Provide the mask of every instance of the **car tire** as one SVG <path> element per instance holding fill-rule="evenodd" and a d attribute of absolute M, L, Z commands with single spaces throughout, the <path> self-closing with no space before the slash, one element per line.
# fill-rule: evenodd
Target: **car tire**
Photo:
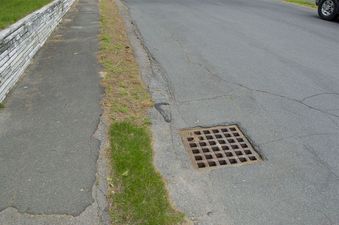
<path fill-rule="evenodd" d="M 318 13 L 321 19 L 327 20 L 331 21 L 337 18 L 337 6 L 338 8 L 337 1 L 335 0 L 325 0 L 321 1 L 318 7 Z"/>

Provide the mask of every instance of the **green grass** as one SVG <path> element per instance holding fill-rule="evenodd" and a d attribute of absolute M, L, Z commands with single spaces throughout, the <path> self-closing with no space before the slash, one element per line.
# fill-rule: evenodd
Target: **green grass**
<path fill-rule="evenodd" d="M 1 109 L 5 108 L 4 104 L 0 102 L 0 109 Z"/>
<path fill-rule="evenodd" d="M 114 211 L 119 213 L 113 213 L 113 224 L 134 225 L 158 225 L 177 224 L 183 220 L 183 215 L 172 209 L 167 198 L 167 193 L 164 187 L 164 183 L 160 176 L 155 170 L 152 163 L 152 149 L 150 135 L 147 128 L 136 126 L 128 122 L 120 122 L 112 124 L 110 132 L 111 138 L 112 160 L 114 175 L 113 181 L 114 191 L 113 199 Z"/>
<path fill-rule="evenodd" d="M 0 0 L 0 29 L 6 28 L 6 27 L 27 15 L 32 12 L 40 8 L 50 2 L 52 1 L 50 0 Z"/>
<path fill-rule="evenodd" d="M 296 4 L 308 7 L 315 8 L 316 8 L 315 2 L 312 0 L 284 0 L 287 2 Z"/>

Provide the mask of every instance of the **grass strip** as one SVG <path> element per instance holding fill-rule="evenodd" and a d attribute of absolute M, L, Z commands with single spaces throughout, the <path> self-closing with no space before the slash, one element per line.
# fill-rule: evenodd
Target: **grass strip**
<path fill-rule="evenodd" d="M 0 0 L 0 29 L 4 29 L 5 28 L 11 24 L 15 23 L 18 20 L 31 13 L 45 5 L 50 2 L 52 1 L 50 0 Z"/>
<path fill-rule="evenodd" d="M 316 8 L 315 2 L 310 0 L 285 0 L 286 2 L 295 4 L 304 6 L 314 8 Z"/>
<path fill-rule="evenodd" d="M 143 127 L 138 127 L 128 122 L 122 122 L 112 124 L 110 135 L 111 135 L 112 154 L 115 177 L 115 183 L 119 185 L 119 188 L 115 194 L 113 200 L 115 206 L 113 216 L 113 220 L 118 224 L 142 224 L 155 225 L 176 224 L 182 221 L 183 216 L 172 209 L 167 198 L 167 193 L 160 175 L 156 172 L 152 163 L 152 149 L 150 136 L 147 128 Z"/>
<path fill-rule="evenodd" d="M 104 116 L 107 122 L 111 124 L 110 132 L 111 150 L 112 178 L 109 179 L 111 189 L 111 214 L 113 224 L 130 225 L 163 225 L 180 224 L 184 218 L 183 214 L 178 212 L 170 205 L 164 182 L 159 174 L 156 170 L 153 165 L 150 125 L 149 119 L 147 115 L 148 109 L 153 105 L 150 95 L 146 90 L 140 77 L 139 69 L 134 57 L 124 26 L 123 18 L 120 15 L 114 0 L 100 0 L 100 7 L 101 22 L 100 43 L 100 51 L 98 55 L 99 60 L 103 67 L 101 74 L 102 78 L 102 84 L 105 89 L 105 96 L 103 100 Z"/>
<path fill-rule="evenodd" d="M 0 102 L 0 109 L 1 109 L 5 108 L 4 104 Z"/>

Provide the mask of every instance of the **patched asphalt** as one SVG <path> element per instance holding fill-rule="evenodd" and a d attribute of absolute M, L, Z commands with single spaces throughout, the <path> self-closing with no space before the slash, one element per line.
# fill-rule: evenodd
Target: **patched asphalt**
<path fill-rule="evenodd" d="M 5 108 L 0 110 L 0 224 L 104 224 L 101 215 L 105 209 L 105 198 L 102 197 L 99 204 L 94 186 L 98 184 L 96 180 L 100 143 L 95 133 L 98 129 L 101 113 L 100 101 L 103 91 L 101 87 L 99 74 L 100 68 L 96 56 L 98 49 L 99 17 L 98 2 L 94 0 L 78 0 L 49 39 L 34 58 L 33 62 L 26 71 L 22 78 L 5 101 Z M 77 217 L 82 213 L 83 217 Z"/>

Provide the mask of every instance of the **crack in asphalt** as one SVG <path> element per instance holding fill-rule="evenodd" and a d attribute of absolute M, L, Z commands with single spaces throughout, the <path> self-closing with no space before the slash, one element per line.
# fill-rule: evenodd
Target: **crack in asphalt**
<path fill-rule="evenodd" d="M 235 82 L 231 82 L 227 81 L 212 71 L 205 65 L 199 62 L 194 62 L 191 57 L 189 52 L 184 46 L 178 39 L 174 37 L 174 33 L 172 33 L 171 37 L 178 45 L 183 51 L 184 56 L 186 60 L 189 64 L 197 65 L 205 70 L 206 72 L 214 77 L 218 78 L 219 80 L 228 84 L 233 84 L 251 91 L 253 91 L 266 94 L 273 96 L 282 98 L 287 99 L 287 100 L 296 102 L 310 109 L 320 112 L 329 116 L 333 116 L 334 117 L 339 118 L 339 115 L 336 114 L 313 106 L 305 103 L 306 100 L 322 95 L 335 95 L 339 96 L 339 93 L 333 92 L 326 92 L 315 94 L 308 96 L 307 96 L 300 100 L 295 98 L 293 98 L 283 95 L 271 92 L 271 91 L 257 89 L 251 88 L 243 84 Z M 184 104 L 189 103 L 195 101 L 199 101 L 210 100 L 221 97 L 224 97 L 225 95 L 203 99 L 197 99 L 185 101 L 178 101 L 179 104 Z"/>
<path fill-rule="evenodd" d="M 247 90 L 261 93 L 281 98 L 298 103 L 308 108 L 333 117 L 339 118 L 339 115 L 318 108 L 305 103 L 305 101 L 309 99 L 320 95 L 324 95 L 328 94 L 337 95 L 339 96 L 339 93 L 327 93 L 329 92 L 320 93 L 308 96 L 300 100 L 283 95 L 271 92 L 271 91 L 257 89 L 251 88 L 243 84 L 235 82 L 231 82 L 227 81 L 212 71 L 204 65 L 200 63 L 193 63 L 198 65 L 204 69 L 211 76 L 216 78 L 221 81 L 226 83 L 229 85 L 235 85 L 239 87 L 243 88 Z M 214 99 L 215 98 L 222 97 L 224 96 L 215 96 L 217 97 L 207 98 L 206 97 L 206 100 Z M 337 122 L 334 123 L 337 125 Z M 195 101 L 197 100 L 193 100 L 191 101 Z M 201 100 L 205 100 L 205 99 L 203 99 Z M 187 103 L 187 101 L 184 102 Z"/>
<path fill-rule="evenodd" d="M 228 85 L 235 85 L 249 91 L 256 92 L 268 95 L 285 99 L 289 101 L 292 101 L 302 105 L 307 108 L 318 112 L 326 115 L 328 119 L 332 121 L 336 127 L 339 127 L 338 122 L 334 120 L 335 119 L 331 117 L 339 118 L 339 115 L 318 108 L 305 103 L 305 101 L 314 97 L 321 95 L 329 94 L 338 95 L 339 97 L 339 93 L 331 92 L 325 92 L 307 96 L 300 100 L 279 94 L 271 92 L 271 91 L 257 89 L 251 88 L 243 84 L 237 82 L 227 81 L 214 72 L 209 68 L 205 65 L 199 62 L 193 62 L 191 59 L 191 64 L 193 64 L 197 65 L 206 71 L 210 76 L 216 78 L 220 81 L 225 83 Z M 201 99 L 200 101 L 215 99 L 224 96 L 216 96 L 211 98 Z M 189 101 L 185 101 L 184 104 L 186 103 L 190 103 Z M 262 105 L 260 106 L 266 111 Z M 192 102 L 196 100 L 191 100 Z"/>
<path fill-rule="evenodd" d="M 306 97 L 301 100 L 303 103 L 306 99 L 307 100 L 311 98 L 323 95 L 334 95 L 339 96 L 339 93 L 331 92 L 322 92 L 324 93 L 320 93 L 309 96 Z"/>
<path fill-rule="evenodd" d="M 204 98 L 193 99 L 191 100 L 177 101 L 178 104 L 181 105 L 187 104 L 195 102 L 203 101 L 214 100 L 219 98 L 232 97 L 232 95 L 228 94 L 224 94 L 226 95 L 220 95 L 212 97 Z"/>
<path fill-rule="evenodd" d="M 306 144 L 303 145 L 305 150 L 310 153 L 315 160 L 317 162 L 324 168 L 327 170 L 330 175 L 334 177 L 336 181 L 339 181 L 339 175 L 338 175 L 333 171 L 331 167 L 327 162 L 320 158 L 320 157 L 316 151 L 310 146 Z"/>
<path fill-rule="evenodd" d="M 281 98 L 298 103 L 310 109 L 320 112 L 329 116 L 333 116 L 334 117 L 339 118 L 339 115 L 317 108 L 305 103 L 304 101 L 313 97 L 324 94 L 329 94 L 327 93 L 321 93 L 314 95 L 308 96 L 304 98 L 301 100 L 293 98 L 283 95 L 271 92 L 271 91 L 257 89 L 251 88 L 243 84 L 235 82 L 230 81 L 232 82 L 227 81 L 215 73 L 214 73 L 209 69 L 205 67 L 207 66 L 200 64 L 202 63 L 195 63 L 197 64 L 203 68 L 212 76 L 217 78 L 221 81 L 226 83 L 229 84 L 235 85 L 248 90 L 265 94 Z M 339 93 L 330 93 L 332 94 L 339 95 Z"/>
<path fill-rule="evenodd" d="M 268 95 L 285 99 L 289 101 L 295 102 L 311 110 L 313 110 L 326 115 L 328 119 L 332 121 L 336 127 L 339 127 L 338 122 L 331 117 L 339 118 L 339 115 L 313 106 L 309 104 L 305 103 L 305 101 L 317 96 L 324 95 L 339 95 L 339 93 L 331 92 L 326 92 L 315 94 L 302 98 L 301 100 L 287 96 L 272 92 L 272 91 L 256 89 L 247 86 L 241 83 L 236 82 L 232 82 L 227 81 L 214 72 L 209 68 L 205 65 L 199 62 L 194 62 L 190 56 L 188 51 L 178 39 L 174 38 L 174 34 L 170 35 L 174 41 L 183 49 L 185 58 L 188 63 L 197 65 L 201 68 L 205 70 L 210 76 L 216 78 L 220 81 L 224 82 L 228 85 L 235 85 L 249 91 L 256 92 Z M 139 33 L 138 32 L 138 28 L 136 27 L 137 31 L 135 31 L 141 42 L 146 51 L 150 61 L 153 73 L 157 73 L 163 78 L 164 82 L 167 87 L 169 95 L 173 98 L 174 105 L 179 106 L 195 102 L 212 100 L 225 97 L 232 96 L 228 94 L 217 96 L 205 98 L 196 99 L 181 101 L 176 100 L 173 86 L 171 83 L 165 70 L 158 61 L 151 53 L 149 49 L 146 46 Z M 261 104 L 260 106 L 267 112 Z M 136 26 L 135 23 L 132 25 Z"/>
<path fill-rule="evenodd" d="M 131 23 L 134 34 L 138 40 L 141 46 L 145 52 L 148 59 L 149 65 L 150 63 L 151 72 L 153 77 L 159 77 L 163 79 L 167 93 L 169 93 L 170 98 L 172 98 L 175 102 L 176 100 L 175 94 L 175 89 L 173 85 L 169 79 L 166 71 L 158 61 L 153 55 L 147 46 L 141 34 L 137 24 L 135 21 L 130 18 L 131 19 Z"/>

